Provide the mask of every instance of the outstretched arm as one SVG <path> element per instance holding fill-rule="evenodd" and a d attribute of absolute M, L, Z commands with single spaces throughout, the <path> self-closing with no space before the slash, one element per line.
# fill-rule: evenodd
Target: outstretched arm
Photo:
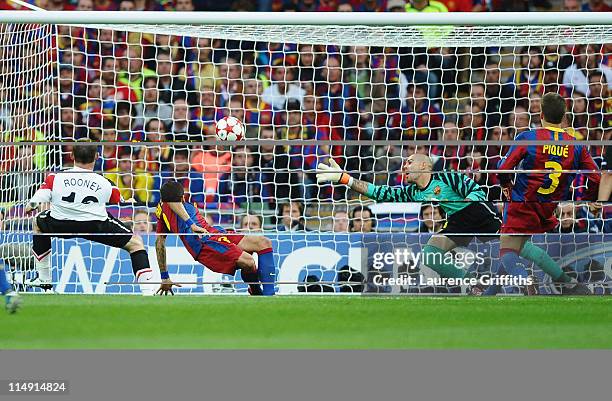
<path fill-rule="evenodd" d="M 169 276 L 167 269 L 166 248 L 165 244 L 166 240 L 166 235 L 158 234 L 155 245 L 158 264 L 160 270 L 160 274 L 162 281 L 162 283 L 156 293 L 160 295 L 168 295 L 168 293 L 174 295 L 172 288 L 174 286 L 181 287 L 181 285 L 172 282 Z"/>
<path fill-rule="evenodd" d="M 168 202 L 167 204 L 174 213 L 186 223 L 190 225 L 191 230 L 195 233 L 208 233 L 207 230 L 197 225 L 197 223 L 192 220 L 185 208 L 182 202 Z"/>
<path fill-rule="evenodd" d="M 387 202 L 405 202 L 414 201 L 409 187 L 393 187 L 385 185 L 378 186 L 352 177 L 347 173 L 343 172 L 339 165 L 330 157 L 329 165 L 322 163 L 318 164 L 317 179 L 317 183 L 338 183 L 346 185 L 358 193 L 376 201 Z"/>

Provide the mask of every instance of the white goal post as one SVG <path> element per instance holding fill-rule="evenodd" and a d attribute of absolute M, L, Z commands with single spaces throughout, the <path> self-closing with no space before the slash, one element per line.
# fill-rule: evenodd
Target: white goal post
<path fill-rule="evenodd" d="M 375 203 L 344 188 L 316 185 L 316 164 L 333 158 L 355 177 L 383 186 L 402 184 L 401 162 L 414 151 L 430 154 L 435 169 L 464 172 L 481 187 L 492 204 L 502 205 L 497 164 L 519 132 L 540 127 L 539 107 L 542 94 L 557 91 L 568 99 L 567 129 L 585 144 L 600 167 L 605 170 L 604 145 L 612 145 L 612 13 L 289 13 L 0 11 L 0 258 L 17 283 L 30 273 L 32 262 L 27 253 L 31 221 L 22 209 L 45 174 L 71 165 L 70 149 L 76 139 L 88 138 L 102 147 L 98 170 L 118 186 L 126 199 L 135 198 L 137 203 L 108 209 L 145 236 L 154 264 L 154 211 L 162 182 L 171 178 L 182 180 L 190 197 L 216 225 L 248 234 L 269 236 L 274 244 L 281 294 L 310 288 L 335 292 L 360 292 L 359 284 L 337 284 L 360 272 L 369 277 L 371 262 L 363 253 L 374 241 L 382 251 L 401 246 L 418 250 L 445 224 L 438 205 Z M 534 238 L 570 272 L 604 291 L 609 291 L 611 210 L 595 216 L 581 202 L 591 186 L 580 170 L 572 186 L 572 197 L 557 210 L 562 225 L 555 233 Z M 54 240 L 54 276 L 61 292 L 138 293 L 138 286 L 118 284 L 132 281 L 128 257 L 102 246 L 75 240 Z M 190 261 L 179 242 L 173 244 L 171 274 L 187 282 L 208 284 L 184 286 L 186 293 L 246 292 L 230 278 L 214 275 Z M 226 115 L 238 116 L 246 126 L 246 145 L 222 146 L 214 141 L 214 121 Z M 499 249 L 496 243 L 475 242 L 458 253 L 488 252 L 485 260 L 467 267 L 479 273 L 490 271 L 497 262 Z M 418 293 L 449 290 L 419 285 L 375 290 Z M 376 218 L 371 226 L 354 221 L 364 208 Z M 396 262 L 387 274 L 401 274 L 408 266 Z M 429 268 L 417 265 L 415 275 L 436 276 Z M 535 267 L 544 282 L 542 291 L 558 291 Z"/>

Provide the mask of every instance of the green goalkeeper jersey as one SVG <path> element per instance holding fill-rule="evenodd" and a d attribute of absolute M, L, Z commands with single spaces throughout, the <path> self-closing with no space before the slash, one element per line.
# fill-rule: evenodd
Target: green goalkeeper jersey
<path fill-rule="evenodd" d="M 438 172 L 432 174 L 430 182 L 424 189 L 420 189 L 416 184 L 412 184 L 405 186 L 399 186 L 393 187 L 386 185 L 377 186 L 373 184 L 369 184 L 366 196 L 379 202 L 439 202 L 440 206 L 445 212 L 449 216 L 467 207 L 471 203 L 462 201 L 468 199 L 472 201 L 485 201 L 486 197 L 485 193 L 475 181 L 463 174 L 454 172 Z"/>

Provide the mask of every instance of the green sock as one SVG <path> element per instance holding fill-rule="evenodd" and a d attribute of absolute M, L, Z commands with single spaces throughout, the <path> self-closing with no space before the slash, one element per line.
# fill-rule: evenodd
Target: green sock
<path fill-rule="evenodd" d="M 543 271 L 556 281 L 567 282 L 571 281 L 571 279 L 549 255 L 546 251 L 532 243 L 531 241 L 525 242 L 525 244 L 520 254 L 520 256 L 533 262 Z"/>
<path fill-rule="evenodd" d="M 445 254 L 446 252 L 439 248 L 432 245 L 427 244 L 423 249 L 424 264 L 438 273 L 441 277 L 448 278 L 463 278 L 465 274 L 463 270 L 458 268 L 452 263 L 445 262 Z"/>

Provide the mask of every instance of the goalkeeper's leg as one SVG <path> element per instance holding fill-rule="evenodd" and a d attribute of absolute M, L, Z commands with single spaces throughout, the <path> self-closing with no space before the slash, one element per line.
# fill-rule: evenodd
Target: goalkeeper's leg
<path fill-rule="evenodd" d="M 440 235 L 436 235 L 431 237 L 427 244 L 423 247 L 423 263 L 444 278 L 463 278 L 465 275 L 465 271 L 457 266 L 453 263 L 447 261 L 445 255 L 447 252 L 457 247 L 457 244 L 452 240 L 446 236 Z"/>

